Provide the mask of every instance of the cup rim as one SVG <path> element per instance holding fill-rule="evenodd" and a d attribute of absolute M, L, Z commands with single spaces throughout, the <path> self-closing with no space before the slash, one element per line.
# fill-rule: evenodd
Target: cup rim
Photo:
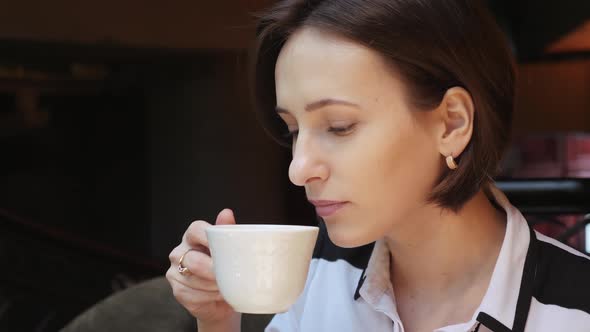
<path fill-rule="evenodd" d="M 312 231 L 319 230 L 318 226 L 290 225 L 272 224 L 234 224 L 230 225 L 214 225 L 206 228 L 206 232 L 222 232 L 226 231 L 245 232 L 279 232 L 283 231 L 294 232 L 307 232 Z"/>

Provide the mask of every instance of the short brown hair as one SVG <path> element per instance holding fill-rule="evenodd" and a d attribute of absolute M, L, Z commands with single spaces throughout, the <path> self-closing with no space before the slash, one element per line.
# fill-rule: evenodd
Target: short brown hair
<path fill-rule="evenodd" d="M 377 52 L 399 73 L 406 84 L 409 104 L 417 110 L 424 111 L 436 108 L 449 88 L 457 86 L 462 87 L 471 94 L 475 106 L 474 129 L 472 139 L 460 157 L 459 168 L 454 171 L 445 171 L 430 195 L 430 202 L 457 211 L 481 188 L 485 188 L 495 174 L 510 137 L 514 97 L 514 62 L 504 36 L 493 18 L 481 2 L 474 0 L 285 0 L 278 3 L 261 16 L 257 29 L 257 42 L 253 55 L 252 87 L 255 107 L 266 131 L 282 144 L 280 119 L 276 113 L 275 66 L 280 50 L 293 32 L 304 26 L 317 28 L 334 33 L 365 46 Z"/>

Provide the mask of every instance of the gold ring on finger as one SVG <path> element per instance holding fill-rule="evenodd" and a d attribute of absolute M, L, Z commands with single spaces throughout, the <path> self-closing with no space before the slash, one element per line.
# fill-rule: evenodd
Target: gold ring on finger
<path fill-rule="evenodd" d="M 189 249 L 181 256 L 179 260 L 178 271 L 180 274 L 184 276 L 190 274 L 190 270 L 186 267 L 183 265 L 183 261 L 187 253 L 195 249 L 190 248 L 192 249 Z"/>

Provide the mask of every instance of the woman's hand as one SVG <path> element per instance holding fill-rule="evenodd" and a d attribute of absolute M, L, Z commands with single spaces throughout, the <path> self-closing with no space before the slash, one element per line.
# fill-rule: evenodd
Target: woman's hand
<path fill-rule="evenodd" d="M 197 319 L 199 326 L 199 331 L 210 330 L 229 331 L 238 329 L 241 315 L 235 312 L 220 294 L 212 266 L 212 259 L 210 255 L 205 229 L 213 226 L 203 220 L 198 220 L 191 223 L 183 236 L 182 241 L 169 255 L 171 266 L 167 272 L 166 277 L 171 285 L 176 300 L 188 310 Z M 220 212 L 216 220 L 216 225 L 225 224 L 235 224 L 235 219 L 232 210 L 226 209 Z M 182 274 L 179 269 L 179 262 L 183 254 L 182 266 L 187 269 Z"/>

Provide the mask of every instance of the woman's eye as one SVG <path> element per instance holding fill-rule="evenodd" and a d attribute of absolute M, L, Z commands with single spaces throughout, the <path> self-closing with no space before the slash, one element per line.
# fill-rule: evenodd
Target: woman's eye
<path fill-rule="evenodd" d="M 344 127 L 331 127 L 329 128 L 329 132 L 331 132 L 337 135 L 341 135 L 342 136 L 347 134 L 353 129 L 354 125 L 353 123 L 352 125 L 351 125 Z"/>
<path fill-rule="evenodd" d="M 336 135 L 343 136 L 349 134 L 352 130 L 354 126 L 354 125 L 355 124 L 344 127 L 329 127 L 328 131 L 335 134 Z M 289 139 L 293 139 L 297 138 L 299 130 L 297 129 L 295 130 L 290 130 L 287 134 L 283 134 L 283 138 Z"/>

